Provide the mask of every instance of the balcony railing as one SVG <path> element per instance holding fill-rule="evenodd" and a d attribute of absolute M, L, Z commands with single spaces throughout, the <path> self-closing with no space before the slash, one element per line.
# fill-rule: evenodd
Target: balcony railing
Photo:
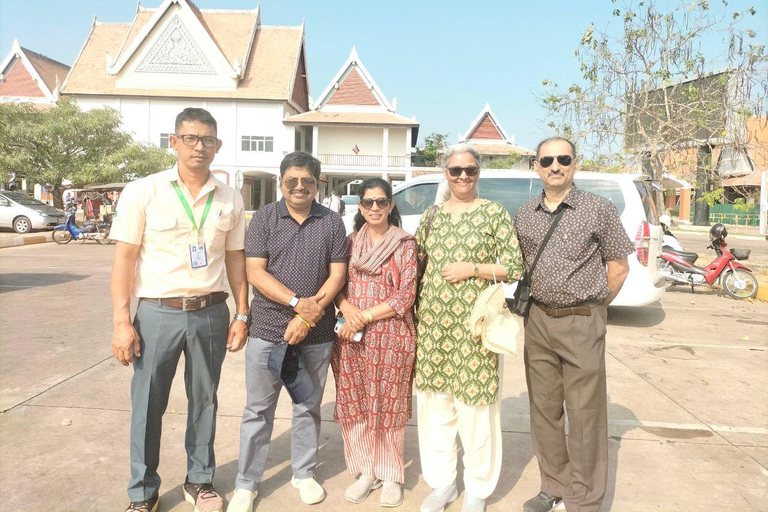
<path fill-rule="evenodd" d="M 323 165 L 345 166 L 380 167 L 382 167 L 382 155 L 354 155 L 332 154 L 319 154 L 317 155 Z M 389 167 L 406 167 L 407 156 L 388 156 L 387 161 Z"/>

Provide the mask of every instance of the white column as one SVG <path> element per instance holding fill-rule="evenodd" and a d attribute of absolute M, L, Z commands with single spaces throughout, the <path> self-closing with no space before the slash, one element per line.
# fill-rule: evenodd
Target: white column
<path fill-rule="evenodd" d="M 312 155 L 316 157 L 317 157 L 318 153 L 319 128 L 319 126 L 313 126 L 312 129 Z"/>
<path fill-rule="evenodd" d="M 407 126 L 406 131 L 406 156 L 405 167 L 410 169 L 411 165 L 411 160 L 412 138 L 412 128 Z"/>
<path fill-rule="evenodd" d="M 388 149 L 389 129 L 385 127 L 383 130 L 382 161 L 381 165 L 385 168 L 389 166 L 388 155 Z"/>

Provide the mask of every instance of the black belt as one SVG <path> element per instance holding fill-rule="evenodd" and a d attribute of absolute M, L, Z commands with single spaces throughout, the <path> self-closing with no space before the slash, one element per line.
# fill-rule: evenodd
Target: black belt
<path fill-rule="evenodd" d="M 592 312 L 592 308 L 589 306 L 580 306 L 561 308 L 551 308 L 534 299 L 535 304 L 550 317 L 558 318 L 562 317 L 575 315 L 580 316 L 591 316 Z"/>
<path fill-rule="evenodd" d="M 140 300 L 146 301 L 160 306 L 169 307 L 186 311 L 192 311 L 199 310 L 226 301 L 228 297 L 228 293 L 224 292 L 215 292 L 207 295 L 195 297 L 152 298 L 140 298 Z"/>

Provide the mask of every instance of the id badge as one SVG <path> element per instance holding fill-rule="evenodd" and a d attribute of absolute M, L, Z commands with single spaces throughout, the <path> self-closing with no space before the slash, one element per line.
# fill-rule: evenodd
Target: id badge
<path fill-rule="evenodd" d="M 201 268 L 206 267 L 208 263 L 207 261 L 206 246 L 204 242 L 197 244 L 190 244 L 189 248 L 190 252 L 191 262 L 191 268 Z"/>

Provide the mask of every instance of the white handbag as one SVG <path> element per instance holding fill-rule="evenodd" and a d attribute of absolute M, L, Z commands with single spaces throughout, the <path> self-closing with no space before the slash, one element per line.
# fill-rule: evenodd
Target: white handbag
<path fill-rule="evenodd" d="M 473 338 L 480 341 L 490 351 L 500 354 L 516 356 L 517 352 L 517 338 L 519 327 L 517 320 L 507 307 L 504 293 L 501 283 L 496 282 L 494 268 L 494 284 L 487 287 L 476 299 L 470 318 L 470 330 Z"/>

